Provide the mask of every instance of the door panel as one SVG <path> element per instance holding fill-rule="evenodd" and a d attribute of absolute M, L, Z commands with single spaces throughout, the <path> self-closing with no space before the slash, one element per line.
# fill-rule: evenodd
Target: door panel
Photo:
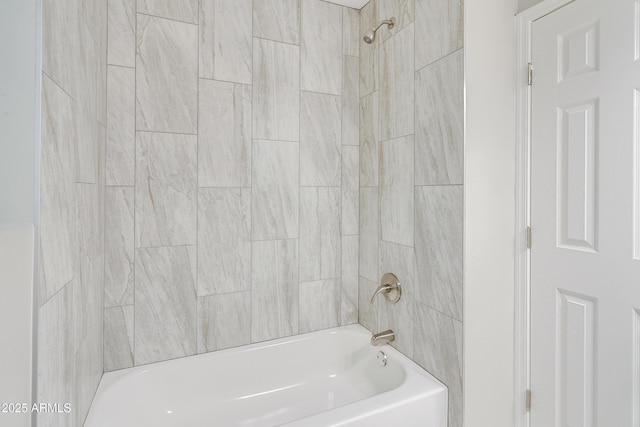
<path fill-rule="evenodd" d="M 533 232 L 531 255 L 531 351 L 532 427 L 640 427 L 640 58 L 640 2 L 627 0 L 577 0 L 533 23 L 532 61 L 534 70 L 532 93 L 531 198 L 531 225 Z"/>

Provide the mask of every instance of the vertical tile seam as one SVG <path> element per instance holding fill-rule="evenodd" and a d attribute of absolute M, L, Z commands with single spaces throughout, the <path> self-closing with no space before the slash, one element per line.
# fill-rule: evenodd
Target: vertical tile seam
<path fill-rule="evenodd" d="M 342 53 L 341 58 L 342 62 L 341 79 L 340 125 L 340 175 L 339 216 L 339 222 L 340 240 L 339 244 L 340 254 L 338 258 L 339 264 L 339 278 L 338 295 L 336 299 L 338 304 L 337 311 L 337 316 L 338 326 L 342 326 L 343 288 L 342 272 L 343 272 L 343 214 L 344 174 L 344 147 L 343 143 L 344 135 L 344 111 L 345 89 L 345 69 L 346 65 L 344 52 L 345 50 L 345 31 L 344 27 L 345 23 L 344 15 L 349 11 L 342 5 L 340 14 L 341 18 L 341 41 Z"/>
<path fill-rule="evenodd" d="M 301 212 L 302 208 L 301 193 L 301 173 L 300 169 L 301 165 L 301 155 L 302 149 L 301 132 L 302 122 L 301 124 L 302 96 L 302 65 L 303 35 L 302 29 L 304 22 L 303 12 L 304 10 L 302 0 L 297 1 L 299 10 L 300 21 L 298 27 L 298 38 L 299 44 L 298 65 L 299 69 L 298 78 L 299 91 L 298 114 L 298 139 L 299 143 L 298 147 L 298 220 L 297 255 L 297 296 L 298 301 L 297 308 L 297 331 L 300 332 L 300 285 L 301 281 L 300 268 L 301 258 L 300 254 L 301 228 Z"/>
<path fill-rule="evenodd" d="M 197 61 L 196 75 L 197 81 L 195 97 L 196 97 L 196 124 L 195 128 L 196 138 L 196 153 L 195 175 L 196 179 L 195 194 L 196 215 L 195 246 L 195 274 L 193 278 L 194 282 L 195 321 L 193 326 L 195 330 L 194 333 L 195 354 L 199 354 L 199 347 L 200 341 L 199 326 L 199 259 L 200 255 L 199 246 L 199 219 L 200 204 L 199 173 L 200 116 L 200 67 L 201 59 L 200 48 L 201 4 L 201 0 L 198 0 L 196 21 L 197 31 L 196 53 Z M 215 54 L 214 56 L 214 76 L 215 74 Z"/>
<path fill-rule="evenodd" d="M 136 353 L 137 336 L 136 331 L 136 322 L 137 304 L 136 293 L 138 281 L 137 278 L 137 254 L 138 250 L 136 246 L 137 224 L 136 218 L 137 192 L 136 190 L 138 161 L 137 156 L 137 105 L 138 89 L 137 91 L 138 64 L 137 60 L 138 54 L 138 15 L 137 0 L 131 0 L 135 1 L 134 10 L 134 151 L 133 155 L 134 161 L 134 183 L 133 206 L 134 227 L 133 244 L 134 247 L 133 256 L 134 287 L 133 292 L 134 307 L 133 312 L 133 346 L 132 350 L 133 362 L 133 366 L 137 366 Z"/>

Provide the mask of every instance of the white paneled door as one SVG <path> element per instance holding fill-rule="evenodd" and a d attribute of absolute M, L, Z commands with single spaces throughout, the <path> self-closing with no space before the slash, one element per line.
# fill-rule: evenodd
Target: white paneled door
<path fill-rule="evenodd" d="M 531 185 L 531 374 L 532 404 L 531 419 L 533 427 L 640 427 L 640 0 L 577 0 L 533 23 L 533 75 L 532 98 Z"/>

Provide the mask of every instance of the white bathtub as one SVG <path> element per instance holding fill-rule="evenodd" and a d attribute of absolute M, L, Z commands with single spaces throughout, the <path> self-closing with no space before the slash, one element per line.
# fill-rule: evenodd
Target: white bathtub
<path fill-rule="evenodd" d="M 375 348 L 370 345 L 370 333 L 358 324 L 184 358 L 107 373 L 103 377 L 84 427 L 117 427 L 276 426 L 396 426 L 447 427 L 447 392 L 445 387 L 429 374 L 389 345 Z M 377 359 L 380 351 L 385 353 L 387 360 L 386 367 Z"/>

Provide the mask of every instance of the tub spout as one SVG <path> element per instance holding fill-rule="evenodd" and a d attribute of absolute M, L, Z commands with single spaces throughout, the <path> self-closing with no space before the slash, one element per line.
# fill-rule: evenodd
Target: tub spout
<path fill-rule="evenodd" d="M 376 346 L 380 346 L 395 341 L 395 333 L 391 330 L 386 330 L 372 335 L 371 340 L 371 345 Z"/>

